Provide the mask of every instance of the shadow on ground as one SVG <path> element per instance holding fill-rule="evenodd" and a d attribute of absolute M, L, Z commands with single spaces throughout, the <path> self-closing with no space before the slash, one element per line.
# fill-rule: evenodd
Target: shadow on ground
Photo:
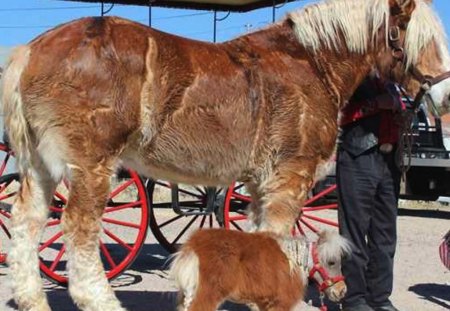
<path fill-rule="evenodd" d="M 417 284 L 408 288 L 409 291 L 413 292 L 419 296 L 423 299 L 427 300 L 437 305 L 441 306 L 445 309 L 450 309 L 450 285 L 428 283 L 430 284 Z"/>
<path fill-rule="evenodd" d="M 450 211 L 446 210 L 434 210 L 410 209 L 400 208 L 398 211 L 398 215 L 401 216 L 409 216 L 416 217 L 429 218 L 450 219 Z"/>
<path fill-rule="evenodd" d="M 139 311 L 175 311 L 176 297 L 176 292 L 156 292 L 148 291 L 150 292 L 132 291 L 116 291 L 117 298 L 122 302 L 122 306 L 128 310 Z M 79 310 L 74 304 L 66 290 L 60 289 L 58 290 L 52 290 L 47 293 L 51 309 L 61 311 L 77 311 Z M 230 303 L 226 303 L 219 309 L 224 309 L 228 311 L 249 311 L 248 307 Z M 17 305 L 11 300 L 6 304 L 13 309 L 17 311 Z"/>

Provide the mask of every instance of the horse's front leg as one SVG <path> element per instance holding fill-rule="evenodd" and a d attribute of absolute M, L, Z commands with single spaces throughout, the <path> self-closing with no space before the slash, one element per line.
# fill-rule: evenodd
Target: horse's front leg
<path fill-rule="evenodd" d="M 107 280 L 100 256 L 99 249 L 99 242 L 101 225 L 100 221 L 106 204 L 109 190 L 111 171 L 103 167 L 99 166 L 85 167 L 78 167 L 71 170 L 70 193 L 68 204 L 63 216 L 62 222 L 68 256 L 69 291 L 74 301 L 83 311 L 124 311 Z"/>
<path fill-rule="evenodd" d="M 259 205 L 260 212 L 258 231 L 268 231 L 286 235 L 290 233 L 301 212 L 301 208 L 306 200 L 308 192 L 312 186 L 317 162 L 311 159 L 301 159 L 297 161 L 285 162 L 280 165 L 265 179 L 260 182 L 259 187 L 259 192 L 261 197 Z"/>
<path fill-rule="evenodd" d="M 46 311 L 50 310 L 45 293 L 42 288 L 42 282 L 39 271 L 38 244 L 48 216 L 48 209 L 56 184 L 52 179 L 47 170 L 42 166 L 37 168 L 31 169 L 22 177 L 20 189 L 12 209 L 11 228 L 11 247 L 8 257 L 14 297 L 20 310 L 29 311 Z"/>

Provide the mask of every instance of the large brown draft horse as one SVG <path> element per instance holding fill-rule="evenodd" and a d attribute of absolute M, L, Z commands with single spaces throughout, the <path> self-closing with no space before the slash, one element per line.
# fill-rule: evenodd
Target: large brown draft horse
<path fill-rule="evenodd" d="M 9 258 L 15 298 L 21 310 L 45 311 L 50 309 L 39 276 L 37 247 L 55 186 L 64 175 L 71 181 L 69 201 L 62 220 L 69 262 L 70 294 L 82 310 L 103 311 L 123 310 L 106 279 L 98 251 L 99 220 L 107 199 L 110 177 L 118 164 L 130 167 L 145 175 L 177 182 L 208 185 L 226 185 L 235 180 L 245 181 L 253 196 L 254 220 L 259 230 L 285 234 L 291 228 L 315 176 L 316 168 L 330 157 L 336 141 L 338 112 L 363 79 L 374 67 L 384 76 L 390 75 L 414 93 L 422 86 L 443 110 L 449 103 L 450 81 L 441 74 L 450 70 L 450 58 L 442 25 L 425 0 L 331 0 L 309 6 L 287 15 L 284 19 L 266 28 L 220 44 L 199 42 L 164 33 L 117 17 L 85 18 L 62 25 L 49 31 L 15 51 L 5 71 L 3 83 L 3 101 L 6 123 L 22 177 L 21 190 L 12 212 L 12 246 Z"/>

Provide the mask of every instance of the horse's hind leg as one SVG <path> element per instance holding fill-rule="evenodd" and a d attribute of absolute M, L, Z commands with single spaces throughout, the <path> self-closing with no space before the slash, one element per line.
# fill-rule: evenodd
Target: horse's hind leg
<path fill-rule="evenodd" d="M 99 248 L 99 241 L 101 225 L 100 221 L 107 201 L 112 170 L 104 165 L 100 164 L 87 167 L 76 166 L 71 170 L 69 202 L 63 215 L 62 223 L 65 236 L 68 256 L 69 290 L 74 301 L 82 310 L 91 311 L 115 311 L 124 310 L 121 306 L 107 280 L 100 257 Z"/>
<path fill-rule="evenodd" d="M 50 175 L 43 165 L 39 165 L 37 168 L 29 169 L 22 179 L 21 186 L 12 210 L 11 227 L 12 242 L 10 251 L 8 258 L 11 272 L 14 297 L 19 307 L 19 310 L 36 311 L 45 311 L 50 310 L 45 293 L 43 292 L 41 279 L 39 271 L 38 246 L 39 241 L 48 216 L 48 209 L 56 184 L 52 179 Z"/>

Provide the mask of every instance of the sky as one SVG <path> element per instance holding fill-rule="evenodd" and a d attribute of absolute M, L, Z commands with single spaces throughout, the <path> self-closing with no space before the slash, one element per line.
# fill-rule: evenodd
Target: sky
<path fill-rule="evenodd" d="M 99 16 L 101 11 L 100 4 L 71 1 L 43 0 L 0 0 L 0 66 L 9 51 L 9 47 L 26 43 L 43 32 L 60 24 L 74 19 L 86 16 Z M 213 41 L 213 12 L 205 11 L 174 9 L 152 8 L 152 27 L 172 33 L 200 40 Z M 217 23 L 217 42 L 227 40 L 249 31 L 263 27 L 272 21 L 272 8 L 265 8 L 246 13 L 232 13 L 224 20 Z M 149 12 L 147 7 L 115 5 L 109 14 L 123 17 L 147 24 Z M 441 18 L 448 34 L 450 35 L 450 0 L 434 0 L 433 4 Z M 286 4 L 277 10 L 275 18 L 280 19 L 288 12 L 301 7 L 308 3 L 317 2 L 317 0 L 298 0 L 298 1 Z M 218 18 L 225 17 L 227 12 L 218 12 Z"/>
<path fill-rule="evenodd" d="M 26 43 L 44 31 L 57 25 L 80 17 L 101 15 L 100 4 L 70 1 L 42 0 L 0 0 L 0 46 L 12 46 Z M 209 11 L 202 11 L 173 9 L 153 8 L 152 13 L 153 19 L 152 26 L 158 29 L 200 40 L 212 41 L 213 33 L 213 13 Z M 272 21 L 272 8 L 265 8 L 246 13 L 231 13 L 229 17 L 217 24 L 218 30 L 217 37 L 218 41 L 223 41 L 234 37 L 249 30 L 262 27 Z M 148 25 L 148 11 L 147 7 L 115 5 L 109 14 L 125 17 Z M 444 24 L 448 33 L 450 34 L 450 0 L 434 0 L 434 5 Z M 277 18 L 281 18 L 287 12 L 303 6 L 308 3 L 318 2 L 314 0 L 300 0 L 286 5 L 277 10 Z M 218 13 L 219 17 L 225 16 L 227 13 Z"/>

